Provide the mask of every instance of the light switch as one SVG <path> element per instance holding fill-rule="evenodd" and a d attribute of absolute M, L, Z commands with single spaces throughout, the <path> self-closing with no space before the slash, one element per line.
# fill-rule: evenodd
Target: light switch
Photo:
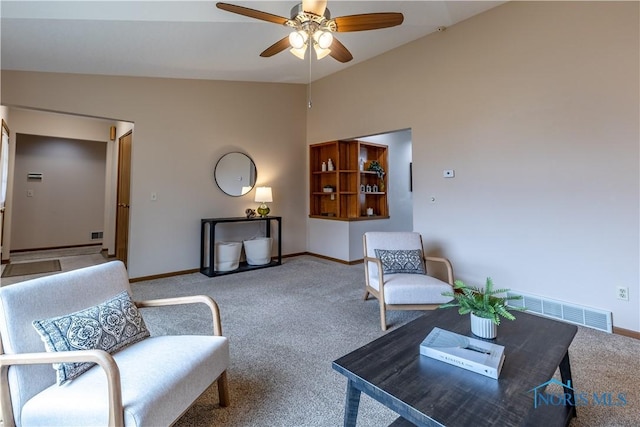
<path fill-rule="evenodd" d="M 32 189 L 28 189 L 27 192 L 27 197 L 33 197 L 34 195 L 34 190 Z"/>
<path fill-rule="evenodd" d="M 453 170 L 444 170 L 443 173 L 443 177 L 446 178 L 451 178 L 455 177 L 455 171 Z"/>
<path fill-rule="evenodd" d="M 151 192 L 151 198 L 150 196 L 151 201 L 157 201 L 157 193 L 155 192 Z"/>

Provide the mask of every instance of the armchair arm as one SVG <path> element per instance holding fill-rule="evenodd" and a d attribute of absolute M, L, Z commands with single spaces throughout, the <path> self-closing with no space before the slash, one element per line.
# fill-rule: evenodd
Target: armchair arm
<path fill-rule="evenodd" d="M 369 276 L 368 263 L 371 262 L 375 264 L 376 264 L 378 272 L 378 276 L 380 284 L 384 283 L 383 282 L 383 269 L 381 260 L 379 258 L 366 256 L 364 257 L 364 261 L 365 271 L 367 280 L 368 282 Z"/>
<path fill-rule="evenodd" d="M 4 416 L 5 427 L 12 425 L 14 419 L 12 411 L 11 401 L 7 378 L 9 366 L 15 365 L 65 363 L 92 362 L 98 364 L 106 372 L 109 401 L 109 426 L 120 427 L 124 426 L 120 372 L 118 367 L 112 355 L 103 350 L 80 350 L 76 351 L 52 352 L 12 354 L 0 354 L 0 375 L 2 382 L 0 389 L 1 408 L 5 411 Z"/>
<path fill-rule="evenodd" d="M 204 295 L 194 295 L 192 296 L 179 297 L 160 299 L 139 301 L 135 301 L 135 303 L 138 308 L 147 307 L 153 307 L 188 304 L 203 303 L 208 306 L 211 311 L 213 320 L 213 327 L 214 335 L 218 336 L 222 336 L 222 329 L 218 304 L 211 297 Z"/>
<path fill-rule="evenodd" d="M 426 256 L 424 261 L 433 262 L 437 262 L 442 263 L 445 265 L 447 272 L 447 281 L 452 287 L 454 284 L 453 273 L 453 269 L 451 264 L 449 260 L 445 258 L 440 257 Z"/>

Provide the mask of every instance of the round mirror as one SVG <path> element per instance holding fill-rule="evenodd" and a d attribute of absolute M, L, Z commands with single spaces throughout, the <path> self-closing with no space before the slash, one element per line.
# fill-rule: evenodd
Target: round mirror
<path fill-rule="evenodd" d="M 256 166 L 250 157 L 242 153 L 237 152 L 233 152 L 222 156 L 215 166 L 214 175 L 216 183 L 221 190 L 228 195 L 233 196 L 241 196 L 247 194 L 255 185 L 257 174 Z"/>

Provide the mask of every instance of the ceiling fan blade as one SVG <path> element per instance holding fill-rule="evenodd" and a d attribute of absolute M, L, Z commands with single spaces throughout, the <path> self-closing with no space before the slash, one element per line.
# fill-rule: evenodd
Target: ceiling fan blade
<path fill-rule="evenodd" d="M 330 47 L 330 51 L 329 55 L 340 62 L 345 63 L 351 61 L 353 58 L 352 54 L 349 51 L 341 42 L 334 37 L 333 41 Z"/>
<path fill-rule="evenodd" d="M 334 19 L 337 28 L 336 32 L 348 32 L 369 30 L 385 28 L 396 26 L 402 24 L 404 18 L 402 13 L 389 12 L 385 13 L 374 13 L 353 15 L 338 17 Z"/>
<path fill-rule="evenodd" d="M 319 16 L 323 16 L 326 10 L 327 0 L 302 0 L 302 10 L 305 12 L 309 12 Z"/>
<path fill-rule="evenodd" d="M 289 38 L 290 37 L 286 36 L 263 51 L 260 55 L 262 57 L 270 57 L 290 47 Z"/>
<path fill-rule="evenodd" d="M 216 5 L 219 9 L 249 17 L 273 23 L 284 25 L 288 20 L 287 18 L 253 9 L 235 5 L 221 2 L 216 3 Z"/>

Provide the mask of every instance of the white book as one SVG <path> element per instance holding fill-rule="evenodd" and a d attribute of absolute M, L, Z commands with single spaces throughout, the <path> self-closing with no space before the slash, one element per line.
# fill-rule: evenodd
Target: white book
<path fill-rule="evenodd" d="M 465 336 L 435 327 L 423 341 L 420 346 L 420 354 L 456 366 L 490 377 L 496 379 L 499 377 L 505 357 L 504 352 L 504 346 L 499 345 L 486 341 Z"/>

